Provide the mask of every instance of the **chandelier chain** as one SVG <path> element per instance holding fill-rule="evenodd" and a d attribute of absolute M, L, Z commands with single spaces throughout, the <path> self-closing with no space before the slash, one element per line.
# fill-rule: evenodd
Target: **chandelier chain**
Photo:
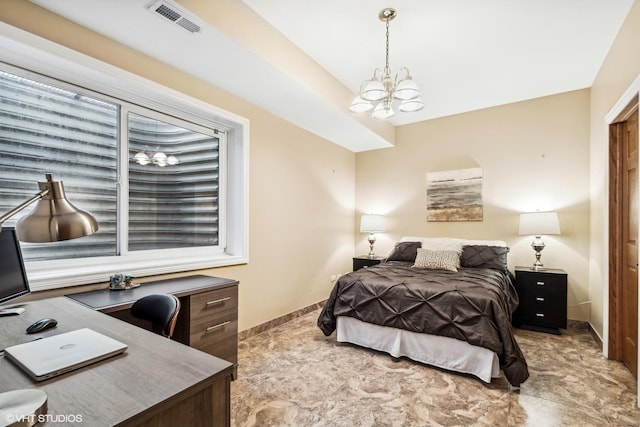
<path fill-rule="evenodd" d="M 392 73 L 391 72 L 389 64 L 389 20 L 388 18 L 384 21 L 386 21 L 386 52 L 385 71 L 384 69 L 385 75 L 389 75 Z"/>

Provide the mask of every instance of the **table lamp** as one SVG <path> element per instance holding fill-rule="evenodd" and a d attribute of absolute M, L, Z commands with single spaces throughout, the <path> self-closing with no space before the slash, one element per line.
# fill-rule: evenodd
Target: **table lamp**
<path fill-rule="evenodd" d="M 536 260 L 530 269 L 535 270 L 543 270 L 544 266 L 540 259 L 541 257 L 541 252 L 544 248 L 545 244 L 542 239 L 542 235 L 556 235 L 560 234 L 560 230 L 557 212 L 536 212 L 532 213 L 520 213 L 519 235 L 533 235 L 535 237 L 531 245 L 535 252 Z"/>
<path fill-rule="evenodd" d="M 38 202 L 30 214 L 26 215 L 17 222 L 16 229 L 18 239 L 22 241 L 38 243 L 59 241 L 73 239 L 93 234 L 98 230 L 98 223 L 92 215 L 75 207 L 66 199 L 62 181 L 53 181 L 52 174 L 46 174 L 46 182 L 39 182 L 40 191 L 29 199 L 0 217 L 0 234 L 4 222 L 35 202 Z M 0 393 L 0 425 L 18 425 L 31 426 L 37 424 L 40 415 L 47 413 L 47 394 L 43 390 L 29 389 L 21 389 Z"/>
<path fill-rule="evenodd" d="M 384 216 L 377 214 L 367 214 L 361 216 L 360 231 L 363 233 L 369 233 L 368 240 L 370 247 L 370 251 L 368 256 L 371 260 L 375 257 L 374 250 L 374 244 L 376 240 L 375 233 L 383 232 L 385 231 L 384 222 Z"/>
<path fill-rule="evenodd" d="M 73 239 L 93 234 L 98 230 L 98 224 L 95 218 L 88 212 L 78 209 L 66 199 L 62 181 L 53 181 L 52 174 L 45 174 L 47 182 L 39 182 L 40 191 L 31 198 L 0 217 L 0 233 L 4 222 L 33 203 L 38 202 L 30 214 L 26 215 L 17 222 L 16 227 L 17 234 L 20 241 L 36 243 L 52 242 Z"/>
<path fill-rule="evenodd" d="M 62 182 L 53 181 L 52 174 L 46 174 L 47 181 L 39 183 L 40 191 L 29 199 L 0 217 L 0 233 L 2 233 L 2 224 L 7 220 L 33 203 L 38 202 L 32 212 L 19 220 L 16 225 L 13 241 L 17 247 L 9 253 L 16 255 L 0 261 L 0 278 L 3 288 L 0 297 L 0 301 L 4 302 L 22 296 L 29 292 L 27 281 L 18 240 L 36 243 L 52 242 L 73 239 L 92 234 L 98 229 L 98 224 L 94 217 L 87 212 L 78 209 L 69 202 L 65 196 Z M 26 310 L 22 307 L 0 308 L 0 316 L 22 314 Z M 17 283 L 11 281 L 6 278 L 11 278 L 15 281 L 18 275 L 7 273 L 6 269 L 14 272 L 16 268 L 22 271 L 22 277 L 20 289 L 16 288 Z"/>

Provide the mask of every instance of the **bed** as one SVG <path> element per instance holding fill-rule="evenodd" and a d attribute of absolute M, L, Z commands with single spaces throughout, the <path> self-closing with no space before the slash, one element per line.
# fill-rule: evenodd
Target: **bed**
<path fill-rule="evenodd" d="M 385 352 L 395 357 L 405 356 L 413 360 L 446 369 L 473 375 L 488 383 L 502 372 L 512 386 L 518 386 L 529 377 L 526 361 L 514 337 L 510 318 L 519 303 L 513 284 L 513 277 L 507 267 L 508 246 L 502 241 L 469 240 L 446 238 L 405 237 L 396 244 L 386 260 L 379 264 L 341 276 L 336 282 L 318 320 L 319 327 L 327 337 L 336 331 L 337 342 L 347 342 Z"/>

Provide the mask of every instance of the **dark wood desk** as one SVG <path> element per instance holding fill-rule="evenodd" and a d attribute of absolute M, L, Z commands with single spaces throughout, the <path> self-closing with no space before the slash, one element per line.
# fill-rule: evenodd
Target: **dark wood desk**
<path fill-rule="evenodd" d="M 0 392 L 28 388 L 42 389 L 48 396 L 48 413 L 57 421 L 73 415 L 81 415 L 83 426 L 152 426 L 159 425 L 228 426 L 230 422 L 230 383 L 233 367 L 231 363 L 152 333 L 81 305 L 68 298 L 60 297 L 25 303 L 26 313 L 0 319 L 0 349 L 38 338 L 87 327 L 126 343 L 129 347 L 124 354 L 42 382 L 36 382 L 6 358 L 0 356 Z M 28 325 L 43 317 L 55 317 L 58 321 L 58 327 L 33 335 L 26 335 L 25 330 Z M 62 421 L 43 425 L 70 425 Z"/>
<path fill-rule="evenodd" d="M 147 295 L 159 293 L 173 294 L 181 300 L 181 307 L 172 339 L 233 363 L 234 367 L 233 379 L 237 377 L 238 319 L 238 281 L 224 278 L 202 275 L 196 275 L 145 283 L 139 287 L 127 290 L 113 291 L 106 289 L 65 295 L 93 309 L 101 311 L 126 322 L 148 329 L 152 328 L 149 322 L 134 318 L 130 314 L 130 307 L 137 300 Z"/>

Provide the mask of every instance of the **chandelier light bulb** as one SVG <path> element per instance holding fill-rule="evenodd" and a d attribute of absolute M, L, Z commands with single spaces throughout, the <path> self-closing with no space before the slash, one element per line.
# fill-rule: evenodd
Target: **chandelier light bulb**
<path fill-rule="evenodd" d="M 177 165 L 179 163 L 178 159 L 174 156 L 173 155 L 169 155 L 167 158 L 167 164 L 173 166 L 173 165 Z"/>
<path fill-rule="evenodd" d="M 152 155 L 152 162 L 156 165 L 160 167 L 163 167 L 167 165 L 167 157 L 164 153 L 160 152 L 158 152 Z"/>
<path fill-rule="evenodd" d="M 142 165 L 146 165 L 150 163 L 150 159 L 148 155 L 144 152 L 139 152 L 134 156 L 134 160 L 139 164 Z"/>
<path fill-rule="evenodd" d="M 134 155 L 133 160 L 137 163 L 144 166 L 150 164 L 155 165 L 159 167 L 164 167 L 168 165 L 176 165 L 180 163 L 178 159 L 175 155 L 170 155 L 168 156 L 164 153 L 159 151 L 154 153 L 150 152 L 140 151 Z"/>

